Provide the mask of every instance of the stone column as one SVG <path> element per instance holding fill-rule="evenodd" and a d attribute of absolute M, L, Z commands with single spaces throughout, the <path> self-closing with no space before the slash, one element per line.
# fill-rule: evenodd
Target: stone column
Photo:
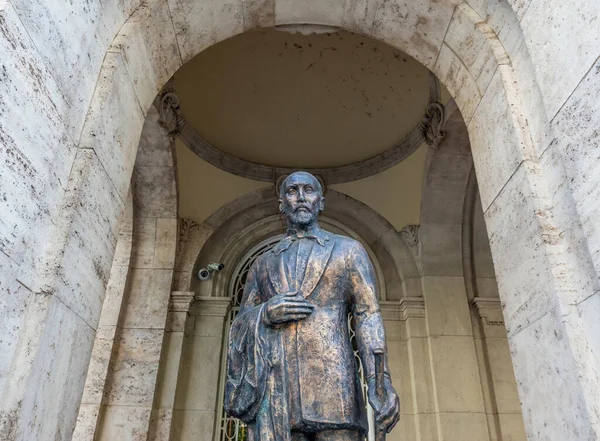
<path fill-rule="evenodd" d="M 221 378 L 221 368 L 223 357 L 224 326 L 227 312 L 231 301 L 230 297 L 211 297 L 197 296 L 190 310 L 190 314 L 193 321 L 193 331 L 184 337 L 183 350 L 173 412 L 173 420 L 171 430 L 171 441 L 212 441 L 215 429 L 215 422 L 220 412 L 217 406 L 220 402 L 218 394 L 222 393 Z"/>
<path fill-rule="evenodd" d="M 479 322 L 474 325 L 475 340 L 483 386 L 484 401 L 490 434 L 490 441 L 518 440 L 523 441 L 527 440 L 517 389 L 503 316 L 499 298 L 476 297 L 473 302 Z"/>
<path fill-rule="evenodd" d="M 122 307 L 126 299 L 126 284 L 130 269 L 130 263 L 132 248 L 132 219 L 133 213 L 131 195 L 127 203 L 127 208 L 120 223 L 119 236 L 99 323 L 96 334 L 82 399 L 72 440 L 77 441 L 94 441 L 98 424 L 107 384 L 108 371 L 116 340 L 120 331 L 120 318 Z"/>
<path fill-rule="evenodd" d="M 426 306 L 427 337 L 431 362 L 431 368 L 434 390 L 434 406 L 438 432 L 437 436 L 440 441 L 490 441 L 484 403 L 478 362 L 473 333 L 464 277 L 442 276 L 423 276 L 423 290 Z"/>
<path fill-rule="evenodd" d="M 193 330 L 194 322 L 190 318 L 189 310 L 194 298 L 194 292 L 179 292 L 173 291 L 171 295 L 167 320 L 166 331 L 159 372 L 159 376 L 157 384 L 157 392 L 148 439 L 150 441 L 169 441 L 170 437 L 177 384 L 182 358 L 185 336 L 189 336 Z"/>
<path fill-rule="evenodd" d="M 424 317 L 424 303 L 422 298 L 414 297 L 405 298 L 398 302 L 386 301 L 380 301 L 380 307 L 384 321 L 388 359 L 392 380 L 401 402 L 401 414 L 399 422 L 392 432 L 386 438 L 391 441 L 412 441 L 416 439 L 417 423 L 417 417 L 415 411 L 415 404 L 416 398 L 412 379 L 413 375 L 412 362 L 410 354 L 410 341 L 408 337 L 408 331 L 407 320 L 415 320 Z"/>

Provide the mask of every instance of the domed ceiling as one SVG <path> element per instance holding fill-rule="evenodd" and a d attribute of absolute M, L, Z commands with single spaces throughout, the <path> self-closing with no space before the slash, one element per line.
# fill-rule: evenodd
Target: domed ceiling
<path fill-rule="evenodd" d="M 429 98 L 429 71 L 407 55 L 375 40 L 342 31 L 333 33 L 305 35 L 266 29 L 246 33 L 215 45 L 198 55 L 175 74 L 174 83 L 183 113 L 187 121 L 204 139 L 223 152 L 254 163 L 272 166 L 301 168 L 332 167 L 350 164 L 371 158 L 389 149 L 404 138 L 419 122 L 424 114 Z"/>

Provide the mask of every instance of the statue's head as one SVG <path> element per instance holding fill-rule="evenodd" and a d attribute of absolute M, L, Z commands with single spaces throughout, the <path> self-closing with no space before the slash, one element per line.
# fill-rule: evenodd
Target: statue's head
<path fill-rule="evenodd" d="M 299 171 L 291 174 L 283 181 L 280 187 L 279 209 L 287 218 L 291 225 L 296 225 L 302 227 L 308 226 L 316 222 L 320 213 L 324 208 L 323 188 L 317 178 L 310 173 Z"/>

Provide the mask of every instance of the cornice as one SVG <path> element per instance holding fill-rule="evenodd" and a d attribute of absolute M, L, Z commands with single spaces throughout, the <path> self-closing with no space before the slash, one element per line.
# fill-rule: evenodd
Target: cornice
<path fill-rule="evenodd" d="M 444 107 L 440 102 L 440 86 L 435 76 L 431 73 L 429 100 L 422 120 L 399 142 L 380 154 L 358 162 L 341 166 L 324 168 L 309 168 L 305 170 L 321 178 L 327 185 L 344 183 L 365 178 L 381 172 L 394 166 L 415 152 L 424 141 L 435 149 L 443 137 Z M 161 124 L 172 138 L 177 137 L 197 155 L 214 166 L 235 175 L 259 181 L 276 182 L 279 177 L 287 175 L 297 170 L 298 168 L 270 166 L 251 162 L 227 153 L 212 145 L 197 132 L 191 125 L 187 124 L 179 106 L 179 100 L 174 90 L 173 82 L 169 81 L 155 102 L 161 115 Z"/>

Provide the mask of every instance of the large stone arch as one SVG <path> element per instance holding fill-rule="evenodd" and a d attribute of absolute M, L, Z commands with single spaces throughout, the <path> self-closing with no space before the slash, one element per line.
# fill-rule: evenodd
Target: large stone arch
<path fill-rule="evenodd" d="M 3 113 L 2 140 L 12 148 L 2 152 L 9 165 L 2 177 L 9 219 L 16 222 L 2 224 L 5 289 L 20 299 L 19 308 L 3 305 L 11 324 L 9 360 L 2 363 L 7 398 L 1 406 L 3 438 L 70 438 L 92 339 L 78 346 L 72 335 L 92 335 L 97 327 L 119 219 L 126 198 L 144 118 L 156 93 L 181 64 L 212 44 L 256 26 L 311 24 L 335 26 L 378 38 L 410 54 L 434 72 L 455 98 L 467 124 L 529 436 L 550 439 L 596 439 L 599 431 L 598 347 L 593 311 L 598 311 L 598 245 L 594 212 L 588 208 L 597 178 L 586 178 L 585 154 L 577 144 L 597 145 L 598 106 L 589 102 L 598 81 L 591 67 L 599 54 L 577 45 L 594 41 L 600 7 L 591 0 L 577 5 L 556 1 L 533 0 L 526 2 L 385 1 L 225 1 L 152 0 L 145 3 L 79 3 L 53 8 L 39 2 L 14 1 L 2 4 L 2 56 L 9 78 L 1 90 L 10 106 L 28 115 L 27 120 Z M 40 415 L 57 395 L 61 412 L 48 419 Z M 34 189 L 29 205 L 17 202 L 28 184 Z M 559 30 L 549 34 L 542 31 L 554 18 Z M 56 372 L 51 383 L 38 372 Z M 573 410 L 565 421 L 563 402 Z M 564 385 L 551 391 L 544 386 L 551 383 Z M 580 38 L 562 41 L 565 33 Z M 53 332 L 32 331 L 48 326 Z M 587 122 L 583 130 L 576 121 Z"/>

